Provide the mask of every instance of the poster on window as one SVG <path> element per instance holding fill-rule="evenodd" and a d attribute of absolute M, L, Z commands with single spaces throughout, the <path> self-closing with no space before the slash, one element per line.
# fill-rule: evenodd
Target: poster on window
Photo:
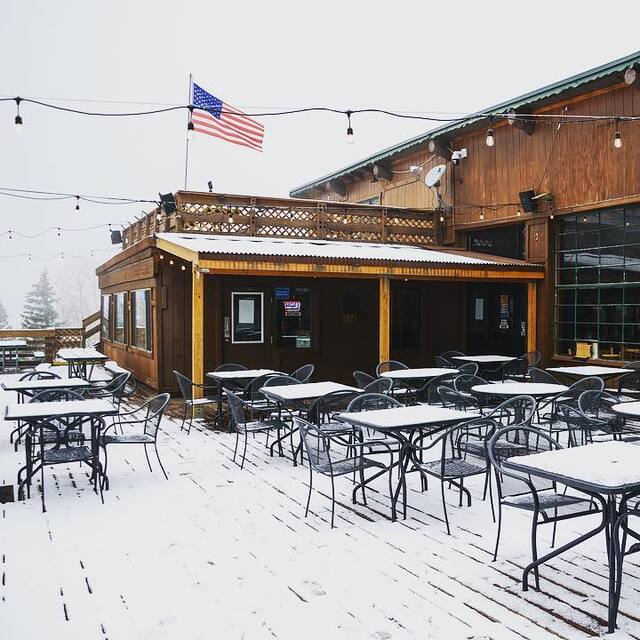
<path fill-rule="evenodd" d="M 510 296 L 506 294 L 501 294 L 499 297 L 499 329 L 508 330 L 510 327 L 509 323 L 510 315 Z"/>
<path fill-rule="evenodd" d="M 283 303 L 285 317 L 300 317 L 302 309 L 301 301 L 295 300 L 284 300 Z"/>

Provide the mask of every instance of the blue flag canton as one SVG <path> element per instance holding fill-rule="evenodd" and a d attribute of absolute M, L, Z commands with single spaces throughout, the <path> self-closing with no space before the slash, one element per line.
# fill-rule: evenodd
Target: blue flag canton
<path fill-rule="evenodd" d="M 223 102 L 194 83 L 193 86 L 193 106 L 198 109 L 205 110 L 217 119 L 221 119 L 221 113 L 223 106 Z"/>

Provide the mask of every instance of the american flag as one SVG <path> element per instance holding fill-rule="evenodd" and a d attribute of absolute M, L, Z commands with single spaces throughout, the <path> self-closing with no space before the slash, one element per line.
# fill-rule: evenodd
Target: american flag
<path fill-rule="evenodd" d="M 217 137 L 226 141 L 261 151 L 264 133 L 264 126 L 260 123 L 247 116 L 240 111 L 204 90 L 198 85 L 193 83 L 193 105 L 194 109 L 192 119 L 195 131 Z"/>

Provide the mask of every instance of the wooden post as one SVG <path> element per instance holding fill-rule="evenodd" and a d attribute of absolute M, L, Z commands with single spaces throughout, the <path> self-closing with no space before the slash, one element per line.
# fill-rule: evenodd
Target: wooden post
<path fill-rule="evenodd" d="M 193 382 L 199 384 L 203 384 L 204 373 L 204 275 L 198 272 L 196 265 L 193 265 L 192 270 L 192 372 L 191 377 Z M 194 387 L 194 397 L 198 398 L 203 396 L 200 389 Z"/>
<path fill-rule="evenodd" d="M 527 286 L 527 352 L 536 351 L 537 339 L 536 325 L 537 319 L 537 281 L 530 281 Z"/>
<path fill-rule="evenodd" d="M 386 276 L 379 278 L 379 362 L 390 360 L 390 278 Z"/>

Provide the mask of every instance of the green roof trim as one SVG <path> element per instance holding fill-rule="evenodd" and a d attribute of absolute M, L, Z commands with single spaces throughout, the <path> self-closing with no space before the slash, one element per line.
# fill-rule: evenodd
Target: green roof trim
<path fill-rule="evenodd" d="M 472 125 L 486 120 L 489 115 L 503 113 L 510 109 L 517 109 L 521 107 L 555 99 L 561 94 L 576 94 L 583 93 L 586 84 L 596 84 L 614 74 L 623 72 L 632 65 L 640 63 L 640 50 L 624 57 L 538 89 L 472 114 L 466 119 L 441 126 L 383 150 L 360 161 L 293 189 L 289 192 L 291 197 L 299 197 L 305 192 L 331 180 L 334 180 L 353 172 L 373 165 L 405 151 L 424 145 L 431 139 L 442 137 L 454 132 L 458 132 Z M 593 90 L 598 87 L 588 87 Z"/>

